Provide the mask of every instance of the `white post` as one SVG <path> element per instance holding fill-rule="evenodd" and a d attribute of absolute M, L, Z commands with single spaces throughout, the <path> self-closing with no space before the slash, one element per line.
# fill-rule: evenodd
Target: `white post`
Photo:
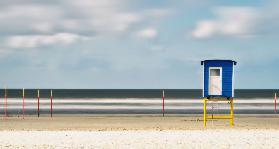
<path fill-rule="evenodd" d="M 165 94 L 163 89 L 162 96 L 162 101 L 163 99 L 162 103 L 163 101 L 162 106 L 162 110 L 163 116 L 164 118 L 165 110 Z"/>
<path fill-rule="evenodd" d="M 277 94 L 275 92 L 274 99 L 274 112 L 276 115 L 277 111 Z"/>
<path fill-rule="evenodd" d="M 22 96 L 22 110 L 23 118 L 24 120 L 25 112 L 25 89 L 23 87 Z"/>

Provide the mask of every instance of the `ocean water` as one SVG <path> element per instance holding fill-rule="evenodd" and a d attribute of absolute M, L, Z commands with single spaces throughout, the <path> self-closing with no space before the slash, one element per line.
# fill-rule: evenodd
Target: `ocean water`
<path fill-rule="evenodd" d="M 58 98 L 114 98 L 162 98 L 162 89 L 53 89 L 53 97 Z M 279 93 L 279 89 L 235 89 L 235 98 L 249 99 L 254 98 L 273 98 L 275 92 Z M 166 98 L 179 99 L 196 99 L 202 97 L 202 89 L 164 89 Z M 7 96 L 10 98 L 18 98 L 22 97 L 22 89 L 7 89 Z M 37 89 L 25 89 L 25 98 L 37 98 Z M 40 97 L 46 98 L 50 97 L 50 89 L 40 89 Z M 0 89 L 0 98 L 4 96 L 4 89 Z"/>
<path fill-rule="evenodd" d="M 53 114 L 123 114 L 162 114 L 163 108 L 162 89 L 53 89 Z M 240 89 L 235 91 L 234 110 L 236 114 L 274 114 L 274 93 L 279 91 L 276 89 Z M 198 89 L 165 89 L 165 102 L 164 107 L 165 114 L 202 114 L 203 112 L 202 90 Z M 22 89 L 7 89 L 7 100 L 5 100 L 4 95 L 5 91 L 1 88 L 0 93 L 0 115 L 4 115 L 6 106 L 9 115 L 23 115 L 23 106 Z M 38 114 L 37 89 L 25 89 L 25 113 L 29 115 L 34 115 Z M 49 115 L 51 111 L 50 89 L 40 89 L 40 114 L 44 114 Z M 228 113 L 230 105 L 226 102 L 224 103 L 208 103 L 208 112 L 220 114 Z M 5 105 L 5 101 L 7 101 L 7 106 Z"/>

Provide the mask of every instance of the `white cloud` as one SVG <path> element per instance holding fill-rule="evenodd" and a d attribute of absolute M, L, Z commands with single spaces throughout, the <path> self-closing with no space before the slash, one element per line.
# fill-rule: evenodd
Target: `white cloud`
<path fill-rule="evenodd" d="M 157 35 L 157 30 L 153 28 L 147 28 L 145 29 L 144 29 L 136 33 L 137 36 L 141 38 L 149 38 L 147 39 L 155 38 Z"/>
<path fill-rule="evenodd" d="M 65 45 L 73 43 L 79 40 L 83 40 L 87 38 L 80 36 L 76 34 L 66 33 L 56 33 L 58 34 L 50 35 L 22 35 L 9 37 L 6 42 L 8 47 L 15 48 L 32 48 L 42 46 L 52 45 L 57 44 L 63 44 Z"/>
<path fill-rule="evenodd" d="M 196 38 L 207 38 L 215 36 L 233 36 L 242 37 L 251 36 L 254 32 L 255 27 L 258 22 L 257 23 L 259 16 L 258 12 L 255 8 L 249 7 L 220 7 L 215 10 L 215 12 L 216 18 L 211 20 L 205 20 L 198 22 L 198 23 L 195 29 L 192 33 L 192 36 Z"/>
<path fill-rule="evenodd" d="M 33 29 L 39 32 L 46 33 L 52 32 L 53 28 L 53 25 L 51 23 L 43 22 L 42 23 L 38 23 L 34 24 L 31 25 Z"/>
<path fill-rule="evenodd" d="M 118 32 L 123 32 L 127 31 L 132 24 L 139 23 L 141 20 L 142 14 L 131 11 L 132 10 L 128 11 L 126 5 L 129 2 L 122 0 L 116 2 L 112 0 L 83 0 L 75 1 L 77 0 L 67 1 L 68 2 L 53 3 L 49 2 L 48 4 L 27 3 L 20 5 L 15 4 L 17 3 L 6 5 L 1 6 L 0 13 L 0 32 L 3 31 L 9 34 L 35 34 L 46 33 L 51 34 L 61 32 L 70 32 L 78 34 L 83 33 L 95 35 L 100 34 L 114 34 Z"/>
<path fill-rule="evenodd" d="M 7 7 L 2 8 L 1 11 L 0 15 L 0 19 L 8 19 L 8 18 L 12 19 L 19 18 L 17 19 L 30 18 L 37 19 L 41 18 L 41 20 L 49 19 L 53 19 L 54 18 L 59 16 L 57 15 L 61 15 L 61 11 L 55 7 L 49 6 L 32 4 L 26 5 L 16 5 L 15 3 L 15 5 Z M 41 16 L 44 15 L 44 17 Z"/>
<path fill-rule="evenodd" d="M 131 24 L 138 22 L 140 19 L 139 15 L 134 14 L 130 13 L 112 13 L 110 14 L 99 15 L 94 17 L 93 17 L 90 23 L 95 30 L 95 31 L 99 33 L 118 32 L 122 32 L 127 30 Z"/>
<path fill-rule="evenodd" d="M 62 11 L 53 6 L 43 5 L 34 4 L 31 4 L 27 5 L 14 5 L 7 7 L 5 7 L 1 8 L 0 13 L 0 22 L 2 22 L 0 25 L 0 31 L 6 31 L 12 34 L 14 33 L 33 32 L 51 32 L 57 21 L 58 20 L 62 18 Z"/>
<path fill-rule="evenodd" d="M 119 1 L 111 0 L 78 0 L 56 1 L 39 2 L 31 0 L 23 2 L 22 1 L 12 2 L 1 2 L 0 17 L 0 31 L 4 37 L 15 36 L 48 34 L 48 35 L 65 32 L 81 35 L 92 36 L 103 36 L 107 37 L 121 35 L 134 34 L 135 30 L 143 26 L 156 26 L 160 25 L 160 21 L 167 17 L 175 11 L 171 8 L 149 7 L 142 9 L 136 9 L 134 2 L 127 0 L 117 0 Z M 142 35 L 145 37 L 154 38 L 151 36 L 156 36 L 156 31 L 151 31 L 151 35 Z"/>
<path fill-rule="evenodd" d="M 74 0 L 66 4 L 70 7 L 74 7 L 73 8 L 79 16 L 83 18 L 83 20 L 80 20 L 79 24 L 80 26 L 84 26 L 88 29 L 95 32 L 100 34 L 105 33 L 125 32 L 132 24 L 138 23 L 142 19 L 140 14 L 126 10 L 126 5 L 128 2 L 124 0 L 115 1 L 113 0 L 101 0 L 103 1 L 95 0 L 80 0 L 78 1 Z"/>
<path fill-rule="evenodd" d="M 158 19 L 164 17 L 168 16 L 172 14 L 174 14 L 174 10 L 172 9 L 163 8 L 159 9 L 154 9 L 146 10 L 145 13 L 146 16 L 150 16 L 150 17 Z"/>
<path fill-rule="evenodd" d="M 194 37 L 199 38 L 205 38 L 211 36 L 216 32 L 217 26 L 215 22 L 213 21 L 203 21 L 199 22 L 195 30 L 192 34 Z"/>

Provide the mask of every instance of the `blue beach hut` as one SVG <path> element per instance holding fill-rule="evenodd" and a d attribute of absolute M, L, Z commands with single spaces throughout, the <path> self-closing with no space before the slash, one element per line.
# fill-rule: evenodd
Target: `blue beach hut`
<path fill-rule="evenodd" d="M 203 60 L 205 61 L 201 61 L 201 65 L 203 65 L 203 97 L 208 99 L 216 97 L 227 98 L 229 99 L 234 97 L 234 65 L 236 65 L 236 61 L 230 60 Z"/>

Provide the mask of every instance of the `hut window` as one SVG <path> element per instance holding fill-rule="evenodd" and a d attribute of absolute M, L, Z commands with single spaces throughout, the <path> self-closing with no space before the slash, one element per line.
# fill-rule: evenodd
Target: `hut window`
<path fill-rule="evenodd" d="M 210 69 L 210 76 L 220 76 L 220 69 Z"/>

